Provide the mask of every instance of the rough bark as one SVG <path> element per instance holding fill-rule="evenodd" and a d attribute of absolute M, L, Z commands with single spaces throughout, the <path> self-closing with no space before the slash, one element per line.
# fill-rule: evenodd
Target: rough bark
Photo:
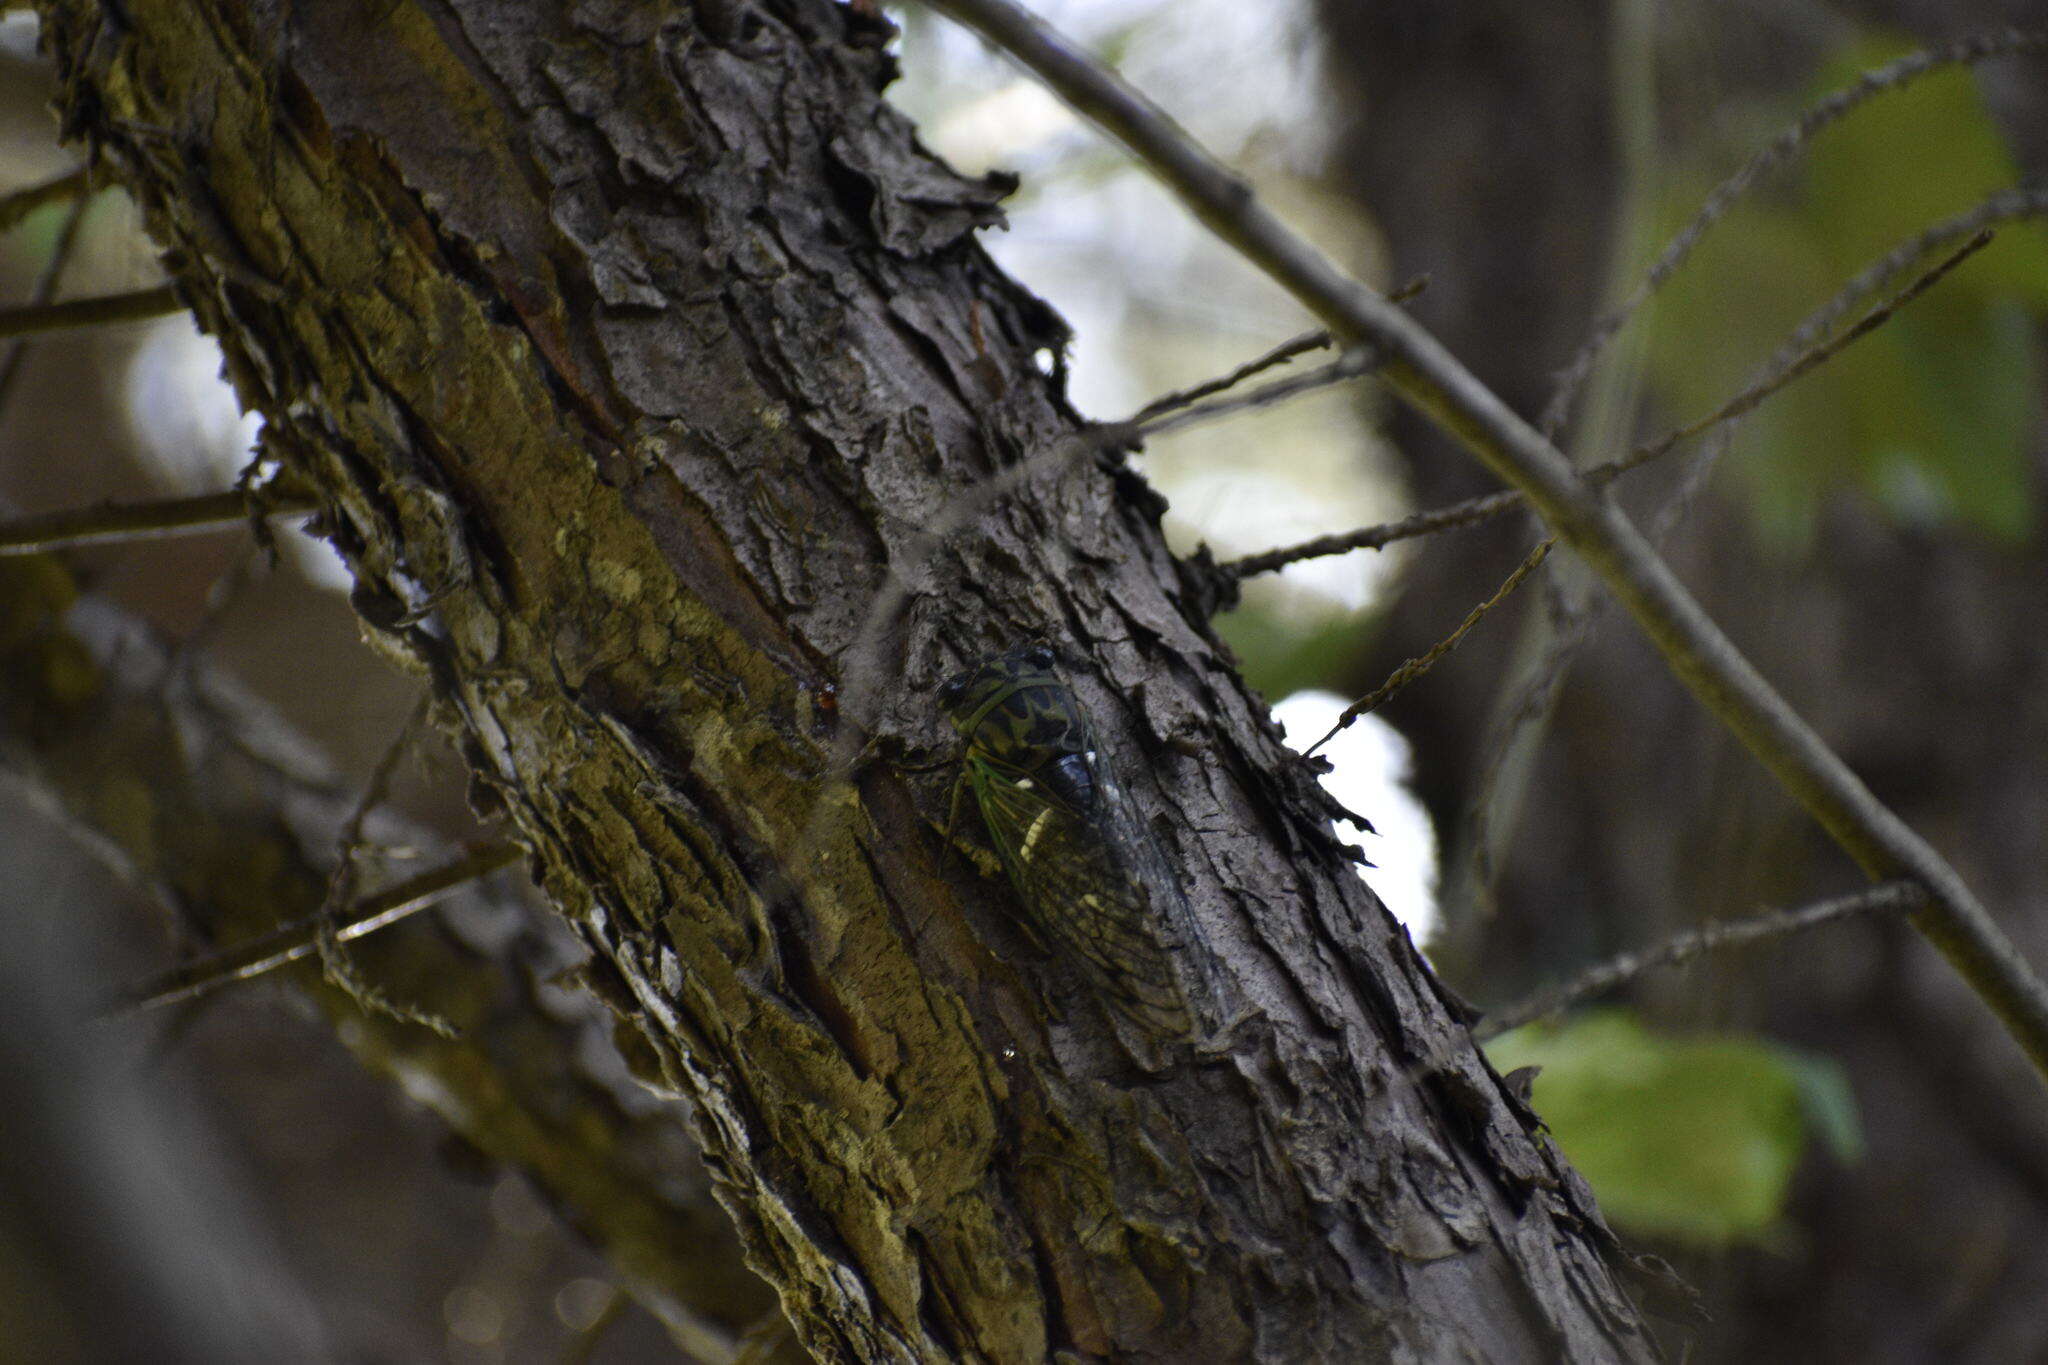
<path fill-rule="evenodd" d="M 1058 320 L 994 269 L 972 241 L 1004 186 L 963 180 L 925 154 L 881 98 L 887 29 L 865 6 L 777 3 L 354 6 L 151 1 L 46 8 L 66 119 L 129 183 L 278 453 L 322 496 L 369 631 L 434 688 L 438 716 L 465 746 L 478 798 L 510 813 L 553 900 L 604 963 L 603 981 L 695 1104 L 703 1151 L 748 1249 L 814 1354 L 837 1359 L 1634 1359 L 1650 1351 L 1607 1265 L 1591 1199 L 1466 1042 L 1423 964 L 1341 855 L 1310 772 L 1290 756 L 1203 622 L 1194 582 L 1163 548 L 1156 499 L 1110 459 L 1058 453 L 1079 425 L 1060 395 Z M 1029 948 L 1007 889 L 941 848 L 950 779 L 885 757 L 946 743 L 929 690 L 961 664 L 1041 633 L 1066 646 L 1072 681 L 1180 871 L 1224 984 L 1206 1012 L 1242 1016 L 1218 1048 L 1149 1073 L 1121 1053 L 1095 1002 Z M 967 491 L 1008 469 L 1016 485 L 935 545 Z"/>
<path fill-rule="evenodd" d="M 551 984 L 574 960 L 515 900 L 475 886 L 435 912 L 350 949 L 364 973 L 409 1007 L 439 1016 L 460 1030 L 453 1038 L 362 1008 L 309 962 L 290 972 L 357 1058 L 435 1112 L 485 1157 L 521 1172 L 608 1257 L 631 1292 L 667 1325 L 678 1344 L 706 1362 L 734 1359 L 741 1336 L 775 1308 L 767 1288 L 739 1265 L 737 1243 L 696 1162 L 681 1107 L 648 1094 L 609 1053 L 607 1017 L 587 999 Z M 10 778 L 128 880 L 150 891 L 176 914 L 175 936 L 199 946 L 243 941 L 320 909 L 339 832 L 354 800 L 301 741 L 197 660 L 179 658 L 116 608 L 78 592 L 56 564 L 23 560 L 0 564 L 0 764 Z M 450 854 L 423 831 L 383 819 L 371 827 L 379 842 L 412 844 L 429 860 Z"/>

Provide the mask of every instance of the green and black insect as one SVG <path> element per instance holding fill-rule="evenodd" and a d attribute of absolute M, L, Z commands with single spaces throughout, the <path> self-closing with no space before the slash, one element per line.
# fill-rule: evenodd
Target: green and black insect
<path fill-rule="evenodd" d="M 1040 946 L 1085 968 L 1115 1013 L 1153 1039 L 1187 1038 L 1194 1027 L 1174 955 L 1193 931 L 1179 892 L 1132 815 L 1070 690 L 1057 675 L 1052 650 L 1038 643 L 995 657 L 945 683 L 938 697 L 965 743 L 965 780 L 973 791 L 1004 869 L 1029 912 Z"/>

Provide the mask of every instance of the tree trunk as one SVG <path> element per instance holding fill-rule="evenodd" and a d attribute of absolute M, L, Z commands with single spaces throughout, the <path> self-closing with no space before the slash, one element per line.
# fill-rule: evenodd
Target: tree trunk
<path fill-rule="evenodd" d="M 695 1104 L 703 1151 L 747 1248 L 814 1354 L 837 1359 L 1640 1359 L 1652 1351 L 1604 1259 L 1609 1243 L 1583 1187 L 1471 1048 L 1418 956 L 1342 857 L 1311 771 L 1288 753 L 1202 619 L 1200 583 L 1163 549 L 1156 498 L 1111 459 L 1085 452 L 1061 392 L 1059 321 L 994 269 L 971 239 L 1005 186 L 962 179 L 924 153 L 885 103 L 887 27 L 864 5 L 764 3 L 268 7 L 229 0 L 48 5 L 67 130 L 88 138 L 131 187 L 278 456 L 319 493 L 369 633 L 432 686 L 438 718 L 464 746 L 477 799 L 507 811 L 555 903 L 592 948 L 603 984 Z M 1178 871 L 1213 958 L 1209 1046 L 1148 1070 L 1122 1052 L 1100 1006 L 1017 931 L 1014 895 L 943 842 L 952 775 L 898 759 L 951 747 L 929 692 L 960 666 L 1042 633 L 1063 642 L 1069 678 Z"/>

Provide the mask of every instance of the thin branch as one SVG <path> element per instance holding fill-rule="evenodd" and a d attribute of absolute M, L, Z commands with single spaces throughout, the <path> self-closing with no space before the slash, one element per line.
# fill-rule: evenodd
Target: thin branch
<path fill-rule="evenodd" d="M 1559 985 L 1485 1017 L 1471 1032 L 1475 1041 L 1483 1043 L 1519 1027 L 1547 1017 L 1635 979 L 1654 969 L 1678 966 L 1704 954 L 1794 934 L 1855 915 L 1876 912 L 1904 912 L 1922 910 L 1930 901 L 1925 889 L 1910 881 L 1889 881 L 1857 893 L 1789 911 L 1776 911 L 1715 923 L 1676 936 L 1654 947 L 1627 952 L 1588 968 Z"/>
<path fill-rule="evenodd" d="M 45 304 L 0 308 L 0 337 L 18 336 L 151 319 L 185 311 L 174 286 L 169 283 L 142 290 Z"/>
<path fill-rule="evenodd" d="M 2048 48 L 2048 29 L 2008 30 L 1966 38 L 1945 47 L 1916 52 L 1861 74 L 1856 81 L 1814 105 L 1751 157 L 1745 165 L 1715 188 L 1692 218 L 1667 245 L 1632 292 L 1599 321 L 1572 361 L 1559 373 L 1553 395 L 1541 418 L 1544 434 L 1554 439 L 1603 349 L 1655 291 L 1680 268 L 1707 230 L 1762 176 L 1793 158 L 1821 131 L 1876 95 L 1905 87 L 1925 75 L 1949 66 L 1973 64 L 1992 57 Z"/>
<path fill-rule="evenodd" d="M 64 510 L 0 522 L 0 556 L 39 553 L 88 545 L 133 542 L 216 531 L 247 525 L 253 505 L 247 492 L 231 491 L 188 497 Z M 284 496 L 263 506 L 263 514 L 272 517 L 300 516 L 317 509 L 310 498 Z"/>
<path fill-rule="evenodd" d="M 1303 752 L 1305 757 L 1310 756 L 1360 717 L 1376 709 L 1428 671 L 1447 654 L 1489 613 L 1520 587 L 1529 574 L 1542 564 L 1556 543 L 1555 536 L 1543 540 L 1517 566 L 1491 597 L 1474 607 L 1456 629 L 1421 656 L 1408 659 L 1377 688 L 1346 707 L 1329 731 Z"/>
<path fill-rule="evenodd" d="M 1551 711 L 1573 655 L 1593 625 L 1599 604 L 1580 594 L 1573 601 L 1560 598 L 1551 603 L 1548 645 L 1524 673 L 1489 738 L 1472 800 L 1465 812 L 1463 847 L 1470 850 L 1469 897 L 1446 897 L 1446 904 L 1464 912 L 1475 905 L 1491 907 L 1495 875 L 1494 846 L 1497 838 L 1494 821 L 1513 759 L 1530 753 Z"/>
<path fill-rule="evenodd" d="M 1363 549 L 1378 549 L 1395 542 L 1482 524 L 1525 505 L 1519 492 L 1505 490 L 1418 513 L 1393 521 L 1342 533 L 1336 533 L 1219 564 L 1217 572 L 1237 580 L 1277 570 L 1295 562 Z"/>
<path fill-rule="evenodd" d="M 1715 429 L 1724 437 L 1708 448 L 1659 520 L 1660 535 L 1691 500 L 1730 443 L 1730 427 L 1770 397 L 1877 329 L 1993 239 L 1990 225 L 2048 213 L 2048 190 L 2020 188 L 1997 193 L 1981 204 L 1903 242 L 1851 280 L 1797 326 L 1757 370 L 1749 385 L 1711 414 L 1636 447 L 1628 456 L 1587 469 L 1587 478 L 1600 486 L 1643 464 L 1659 458 L 1684 441 Z M 1834 338 L 1827 337 L 1853 307 L 1932 254 L 1965 238 L 1962 245 Z"/>
<path fill-rule="evenodd" d="M 1990 241 L 1992 232 L 1985 228 L 1961 248 L 1915 279 L 1909 286 L 1832 339 L 1815 342 L 1802 352 L 1791 349 L 1796 340 L 1822 335 L 1810 322 L 1797 328 L 1743 390 L 1709 415 L 1636 448 L 1630 455 L 1588 473 L 1604 482 L 1667 453 L 1681 442 L 1713 430 L 1717 435 L 1690 462 L 1684 476 L 1654 517 L 1652 538 L 1660 542 L 1685 515 L 1732 441 L 1736 423 L 1771 396 L 1876 329 Z M 1494 823 L 1513 758 L 1529 753 L 1538 740 L 1577 650 L 1589 636 L 1599 608 L 1583 591 L 1554 605 L 1551 636 L 1514 684 L 1492 737 L 1465 818 L 1474 899 L 1485 901 L 1495 876 L 1494 850 L 1501 834 Z M 1831 303 L 1821 311 L 1831 317 L 1843 316 Z M 1504 826 L 1512 827 L 1514 803 L 1510 801 Z"/>
<path fill-rule="evenodd" d="M 315 915 L 203 959 L 183 964 L 124 991 L 106 1012 L 111 1015 L 142 1012 L 201 998 L 234 983 L 253 979 L 317 954 L 322 921 Z M 410 878 L 356 901 L 345 914 L 335 917 L 333 935 L 344 943 L 387 927 L 439 903 L 463 887 L 517 861 L 521 851 L 517 845 L 502 840 L 478 846 L 456 860 Z"/>
<path fill-rule="evenodd" d="M 0 196 L 0 232 L 9 231 L 36 210 L 48 204 L 84 197 L 90 188 L 88 171 L 82 167 L 58 177 Z"/>
<path fill-rule="evenodd" d="M 1778 392 L 1880 326 L 1994 238 L 1990 229 L 1981 227 L 1965 245 L 1838 336 L 1787 356 L 1787 348 L 1818 333 L 1817 318 L 1839 318 L 1846 310 L 1836 298 L 1798 328 L 1749 386 L 1707 416 L 1635 447 L 1627 456 L 1587 467 L 1583 477 L 1596 488 L 1665 455 L 1678 444 L 1746 415 Z M 1364 549 L 1378 549 L 1394 542 L 1479 525 L 1526 505 L 1523 495 L 1513 490 L 1503 490 L 1358 530 L 1332 534 L 1219 564 L 1218 571 L 1236 580 L 1278 570 L 1294 562 Z M 1922 234 L 1883 259 L 1917 259 L 1929 253 L 1928 234 Z M 1985 212 L 1982 206 L 1963 217 L 1973 224 Z M 1857 290 L 1856 298 L 1871 292 L 1868 288 Z M 1948 239 L 1959 230 L 1946 229 Z"/>
<path fill-rule="evenodd" d="M 1581 477 L 1562 453 L 1467 371 L 1436 339 L 1398 308 L 1345 273 L 1259 203 L 1252 190 L 1110 70 L 1007 0 L 934 0 L 935 6 L 967 23 L 1037 73 L 1056 93 L 1125 143 L 1219 236 L 1302 301 L 1347 345 L 1370 344 L 1384 359 L 1381 372 L 1392 387 L 1517 489 L 1620 598 L 1678 677 L 1763 761 L 1783 785 L 1874 878 L 1914 877 L 1931 893 L 1914 922 L 1993 1009 L 2042 1073 L 2048 1077 L 2048 990 L 1948 863 L 1868 790 L 1709 619 L 1622 511 Z"/>
<path fill-rule="evenodd" d="M 1308 352 L 1328 347 L 1332 341 L 1327 331 L 1318 330 L 1294 337 L 1261 356 L 1236 368 L 1228 374 L 1181 391 L 1171 392 L 1150 402 L 1127 419 L 1125 425 L 1140 426 L 1152 419 L 1189 406 L 1232 388 L 1247 379 Z"/>
<path fill-rule="evenodd" d="M 1224 376 L 1204 382 L 1185 390 L 1169 393 L 1150 402 L 1120 425 L 1143 428 L 1153 419 L 1229 390 L 1245 380 L 1307 352 L 1328 347 L 1333 343 L 1329 331 L 1317 330 L 1294 337 Z M 1387 294 L 1390 302 L 1403 303 L 1419 295 L 1428 288 L 1432 278 L 1425 273 L 1412 279 Z"/>
<path fill-rule="evenodd" d="M 1299 395 L 1363 376 L 1375 367 L 1376 359 L 1370 348 L 1351 348 L 1334 361 L 1300 375 L 1276 381 L 1235 397 L 1216 399 L 1183 407 L 1166 415 L 1099 426 L 1090 433 L 1096 445 L 1114 447 L 1140 439 L 1154 437 L 1241 412 L 1275 405 Z"/>
<path fill-rule="evenodd" d="M 1889 304 L 1870 315 L 1880 321 L 1978 248 L 1975 240 L 1996 224 L 2048 215 L 2048 186 L 2018 186 L 1993 195 L 1982 203 L 1910 238 L 1862 271 L 1794 329 L 1760 371 L 1757 386 L 1783 387 L 1772 383 L 1772 376 L 1808 368 L 1807 355 L 1830 348 L 1822 341 L 1855 306 L 1934 253 L 1970 238 L 1956 254 L 1924 275 Z M 1732 443 L 1732 426 L 1724 424 L 1695 460 L 1684 481 L 1659 516 L 1657 529 L 1660 536 L 1698 495 L 1715 465 Z M 1859 336 L 1870 329 L 1860 324 L 1850 331 Z"/>
<path fill-rule="evenodd" d="M 1830 302 L 1814 312 L 1790 336 L 1779 354 L 1809 345 L 1813 339 L 1830 331 L 1849 310 L 1934 253 L 1995 225 L 2048 215 L 2048 184 L 2028 184 L 2000 191 L 1973 208 L 1947 219 L 1900 244 L 1849 281 Z"/>
<path fill-rule="evenodd" d="M 385 801 L 391 779 L 427 713 L 430 695 L 423 692 L 370 776 L 362 794 L 344 824 L 338 842 L 339 857 L 320 909 L 314 917 L 313 945 L 328 980 L 347 993 L 360 1007 L 401 1021 L 421 1024 L 444 1037 L 455 1037 L 455 1026 L 441 1016 L 393 1001 L 365 977 L 341 948 L 340 915 L 353 897 L 357 854 L 363 843 L 363 828 L 370 812 Z"/>
<path fill-rule="evenodd" d="M 1713 412 L 1637 448 L 1626 460 L 1616 462 L 1615 475 L 1662 456 L 1675 446 L 1725 422 L 1744 417 L 1772 395 L 1790 385 L 1890 319 L 1896 313 L 1993 240 L 1996 233 L 1985 227 L 1955 252 L 1915 280 L 1912 285 L 1831 340 L 1802 352 L 1793 362 L 1757 380 Z"/>

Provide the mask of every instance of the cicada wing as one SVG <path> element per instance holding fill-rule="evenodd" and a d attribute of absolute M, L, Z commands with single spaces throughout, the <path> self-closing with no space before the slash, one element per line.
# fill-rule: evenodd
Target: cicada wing
<path fill-rule="evenodd" d="M 1119 852 L 1123 843 L 1104 810 L 1080 811 L 1054 798 L 1043 785 L 984 762 L 975 776 L 975 786 L 989 831 L 1015 889 L 1032 913 L 1038 933 L 1052 948 L 1077 958 L 1096 976 L 1111 1005 L 1150 1034 L 1186 1036 L 1193 1025 L 1165 937 L 1173 932 L 1154 915 L 1149 897 Z"/>
<path fill-rule="evenodd" d="M 1147 905 L 1144 921 L 1155 938 L 1172 950 L 1178 984 L 1192 980 L 1201 998 L 1215 1001 L 1219 986 L 1214 975 L 1214 963 L 1203 934 L 1177 874 L 1176 866 L 1154 837 L 1129 792 L 1106 761 L 1096 763 L 1102 810 L 1099 826 L 1115 847 L 1115 858 Z"/>

